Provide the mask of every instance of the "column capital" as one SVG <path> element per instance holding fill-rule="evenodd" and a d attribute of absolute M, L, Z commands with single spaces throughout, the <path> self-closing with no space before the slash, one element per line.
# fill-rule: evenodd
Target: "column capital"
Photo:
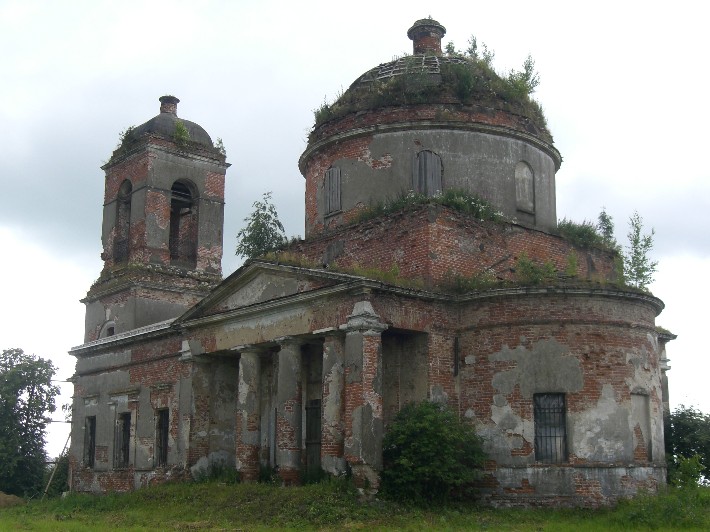
<path fill-rule="evenodd" d="M 292 336 L 287 335 L 287 336 L 278 337 L 273 340 L 281 347 L 284 347 L 296 345 L 301 345 L 299 344 L 303 342 L 299 338 Z"/>
<path fill-rule="evenodd" d="M 239 354 L 246 353 L 250 353 L 259 354 L 264 350 L 256 344 L 241 344 L 243 345 L 234 346 L 229 350 L 241 353 Z"/>
<path fill-rule="evenodd" d="M 341 330 L 347 332 L 360 332 L 364 334 L 380 334 L 389 327 L 388 325 L 380 321 L 380 316 L 376 314 L 374 309 L 369 301 L 361 301 L 356 303 L 351 314 L 347 316 L 347 323 L 340 326 Z"/>

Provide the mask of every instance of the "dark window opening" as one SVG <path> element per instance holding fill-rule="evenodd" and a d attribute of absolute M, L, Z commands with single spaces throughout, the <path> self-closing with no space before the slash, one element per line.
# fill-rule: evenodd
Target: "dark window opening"
<path fill-rule="evenodd" d="M 119 414 L 116 426 L 115 466 L 117 468 L 126 468 L 129 464 L 130 442 L 131 420 L 131 413 L 129 412 Z"/>
<path fill-rule="evenodd" d="M 418 153 L 414 169 L 413 184 L 413 188 L 415 192 L 431 197 L 441 193 L 443 191 L 442 176 L 443 172 L 442 163 L 440 156 L 433 152 L 426 150 Z"/>
<path fill-rule="evenodd" d="M 305 436 L 307 472 L 312 473 L 317 472 L 321 466 L 320 460 L 321 444 L 321 401 L 319 398 L 308 401 L 306 408 L 306 432 Z"/>
<path fill-rule="evenodd" d="M 115 335 L 115 322 L 112 320 L 104 323 L 101 328 L 99 332 L 99 338 L 103 338 Z"/>
<path fill-rule="evenodd" d="M 120 187 L 117 199 L 116 229 L 114 236 L 113 258 L 116 263 L 126 262 L 129 258 L 130 252 L 130 228 L 131 208 L 132 186 L 130 180 L 125 180 Z"/>
<path fill-rule="evenodd" d="M 341 210 L 341 175 L 340 168 L 336 167 L 332 167 L 326 171 L 325 178 L 325 188 L 326 210 L 326 214 L 339 211 Z"/>
<path fill-rule="evenodd" d="M 536 461 L 547 463 L 561 463 L 567 461 L 566 418 L 565 395 L 560 393 L 551 394 L 534 394 L 534 403 L 535 443 L 535 457 Z"/>
<path fill-rule="evenodd" d="M 168 451 L 169 423 L 169 409 L 161 409 L 157 411 L 156 426 L 156 466 L 162 467 L 167 465 Z"/>
<path fill-rule="evenodd" d="M 93 468 L 95 464 L 96 427 L 96 416 L 90 416 L 85 418 L 84 445 L 84 463 L 86 467 Z"/>
<path fill-rule="evenodd" d="M 169 248 L 171 262 L 179 265 L 193 268 L 196 264 L 197 252 L 197 226 L 198 218 L 196 198 L 188 184 L 178 181 L 172 186 L 171 195 Z"/>

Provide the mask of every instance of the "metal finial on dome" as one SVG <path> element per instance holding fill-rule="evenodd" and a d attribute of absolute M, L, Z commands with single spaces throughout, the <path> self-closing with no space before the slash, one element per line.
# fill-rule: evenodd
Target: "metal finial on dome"
<path fill-rule="evenodd" d="M 446 33 L 446 28 L 437 21 L 431 18 L 417 20 L 407 32 L 408 37 L 413 41 L 413 54 L 431 53 L 438 55 L 442 55 L 441 40 Z"/>

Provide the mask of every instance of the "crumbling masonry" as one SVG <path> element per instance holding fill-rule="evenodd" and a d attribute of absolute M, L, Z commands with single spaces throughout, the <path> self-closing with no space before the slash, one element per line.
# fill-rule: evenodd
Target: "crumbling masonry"
<path fill-rule="evenodd" d="M 665 481 L 663 418 L 667 341 L 674 337 L 657 331 L 654 321 L 664 304 L 652 295 L 618 285 L 613 252 L 575 247 L 556 232 L 555 173 L 562 161 L 543 123 L 513 101 L 483 92 L 463 95 L 447 88 L 447 76 L 474 60 L 441 54 L 442 25 L 426 18 L 409 29 L 414 55 L 380 65 L 362 75 L 316 125 L 298 165 L 305 178 L 306 239 L 291 245 L 278 261 L 252 260 L 222 281 L 221 272 L 224 183 L 228 163 L 200 125 L 177 118 L 177 97 L 162 96 L 160 114 L 127 134 L 107 164 L 102 237 L 104 269 L 86 296 L 86 333 L 83 344 L 72 349 L 76 362 L 71 455 L 72 491 L 125 491 L 168 479 L 188 478 L 215 464 L 237 469 L 243 481 L 257 480 L 261 471 L 276 470 L 285 484 L 297 483 L 305 472 L 321 469 L 336 476 L 351 471 L 357 483 L 376 490 L 382 465 L 382 435 L 405 402 L 428 400 L 448 403 L 482 435 L 488 455 L 481 487 L 483 498 L 493 505 L 604 505 L 642 489 L 653 491 Z M 357 222 L 362 209 L 410 190 L 429 196 L 456 189 L 486 198 L 512 222 L 485 221 L 433 202 Z M 542 284 L 521 284 L 515 270 L 520 258 L 554 266 L 556 281 Z M 498 280 L 497 284 L 455 292 L 444 290 L 453 280 L 477 277 Z M 385 282 L 360 271 L 394 272 L 397 281 Z"/>

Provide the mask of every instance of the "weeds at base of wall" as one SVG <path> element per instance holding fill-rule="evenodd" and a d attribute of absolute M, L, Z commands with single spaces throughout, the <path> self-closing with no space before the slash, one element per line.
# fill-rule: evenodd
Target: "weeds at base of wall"
<path fill-rule="evenodd" d="M 421 205 L 439 205 L 446 206 L 482 221 L 505 222 L 505 218 L 501 212 L 495 209 L 491 203 L 476 195 L 457 189 L 450 189 L 432 196 L 428 196 L 411 190 L 407 191 L 401 191 L 399 195 L 384 201 L 380 201 L 373 205 L 361 210 L 351 223 L 356 224 L 382 216 L 405 211 Z"/>
<path fill-rule="evenodd" d="M 710 492 L 697 487 L 692 488 L 688 487 L 669 487 L 662 491 L 659 495 L 643 493 L 632 499 L 620 501 L 612 516 L 611 520 L 623 528 L 633 529 L 637 528 L 660 529 L 693 528 L 701 529 L 706 524 L 710 510 Z"/>
<path fill-rule="evenodd" d="M 300 471 L 299 478 L 300 482 L 304 485 L 316 484 L 327 481 L 334 477 L 322 469 L 321 468 L 313 469 L 304 468 Z"/>
<path fill-rule="evenodd" d="M 77 493 L 0 510 L 0 530 L 154 530 L 295 529 L 422 530 L 426 529 L 469 530 L 588 530 L 710 529 L 710 488 L 697 488 L 693 494 L 677 488 L 663 490 L 658 496 L 644 495 L 622 502 L 615 508 L 593 510 L 583 509 L 491 509 L 469 502 L 454 503 L 449 501 L 439 506 L 401 505 L 381 500 L 364 500 L 347 478 L 333 478 L 317 484 L 289 488 L 253 483 L 232 486 L 216 483 L 199 484 L 182 482 L 167 483 L 148 487 L 129 493 L 112 493 L 99 496 Z"/>
<path fill-rule="evenodd" d="M 281 479 L 278 473 L 278 468 L 268 465 L 260 464 L 259 468 L 259 472 L 257 480 L 260 483 L 275 485 L 281 485 Z"/>
<path fill-rule="evenodd" d="M 238 471 L 233 467 L 228 466 L 225 462 L 213 462 L 208 467 L 199 469 L 193 476 L 195 482 L 199 483 L 212 482 L 217 482 L 225 484 L 238 484 L 240 481 L 240 476 Z"/>

